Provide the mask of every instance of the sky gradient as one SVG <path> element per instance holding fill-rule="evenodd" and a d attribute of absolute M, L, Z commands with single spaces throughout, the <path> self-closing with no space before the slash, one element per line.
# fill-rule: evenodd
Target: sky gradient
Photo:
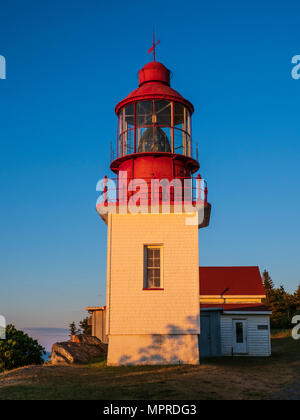
<path fill-rule="evenodd" d="M 172 86 L 194 104 L 193 141 L 199 140 L 199 157 L 202 176 L 208 180 L 209 200 L 213 206 L 211 225 L 200 232 L 200 265 L 259 265 L 260 269 L 268 269 L 276 285 L 283 284 L 290 291 L 295 290 L 300 281 L 299 270 L 300 204 L 299 185 L 300 131 L 299 112 L 300 80 L 291 79 L 292 57 L 300 53 L 299 32 L 300 1 L 226 1 L 204 2 L 196 0 L 188 2 L 170 0 L 145 2 L 129 1 L 104 2 L 87 0 L 41 2 L 16 0 L 1 4 L 0 23 L 0 53 L 7 59 L 7 80 L 0 80 L 0 190 L 1 194 L 0 211 L 1 238 L 0 243 L 0 313 L 19 328 L 66 328 L 72 320 L 78 320 L 85 316 L 84 307 L 105 304 L 106 249 L 106 227 L 95 211 L 97 181 L 105 175 L 110 176 L 110 141 L 116 142 L 117 119 L 114 113 L 115 104 L 137 87 L 137 71 L 151 59 L 148 53 L 152 40 L 153 24 L 161 42 L 157 50 L 157 60 L 163 62 L 173 73 Z"/>

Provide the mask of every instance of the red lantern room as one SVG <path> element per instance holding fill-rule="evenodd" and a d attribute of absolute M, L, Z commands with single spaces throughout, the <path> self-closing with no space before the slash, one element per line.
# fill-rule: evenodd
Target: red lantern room
<path fill-rule="evenodd" d="M 165 178 L 169 180 L 180 177 L 184 178 L 189 177 L 199 169 L 199 164 L 192 155 L 191 117 L 194 110 L 193 105 L 175 90 L 170 87 L 170 71 L 161 63 L 154 61 L 145 65 L 139 72 L 139 87 L 132 92 L 124 99 L 118 103 L 115 110 L 118 117 L 117 158 L 111 164 L 111 169 L 116 173 L 127 170 L 128 178 L 157 179 Z"/>
<path fill-rule="evenodd" d="M 170 86 L 170 71 L 162 64 L 155 61 L 155 42 L 151 49 L 154 53 L 154 60 L 143 67 L 139 72 L 139 86 L 116 105 L 115 111 L 118 118 L 117 143 L 117 157 L 112 161 L 110 166 L 112 171 L 117 174 L 117 187 L 113 192 L 107 184 L 107 176 L 104 180 L 103 202 L 104 206 L 126 204 L 135 193 L 139 191 L 140 205 L 170 202 L 171 205 L 189 201 L 204 204 L 205 210 L 205 221 L 203 226 L 208 226 L 211 206 L 207 201 L 207 190 L 205 181 L 200 182 L 200 174 L 197 178 L 199 182 L 195 182 L 193 176 L 200 168 L 198 161 L 193 157 L 191 119 L 194 109 L 193 105 L 180 94 Z M 162 193 L 164 181 L 169 181 L 170 185 L 169 195 Z M 137 180 L 143 180 L 146 187 L 144 191 L 138 185 L 135 191 L 134 183 Z M 157 188 L 153 186 L 157 180 L 162 182 Z M 108 193 L 112 192 L 113 197 Z"/>

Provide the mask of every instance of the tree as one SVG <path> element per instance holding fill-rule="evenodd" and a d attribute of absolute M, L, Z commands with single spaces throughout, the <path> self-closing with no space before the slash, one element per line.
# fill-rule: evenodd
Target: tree
<path fill-rule="evenodd" d="M 299 315 L 300 313 L 300 285 L 299 285 L 297 290 L 296 291 L 294 295 L 294 299 L 296 310 L 296 315 Z"/>
<path fill-rule="evenodd" d="M 264 270 L 263 275 L 262 275 L 264 287 L 267 295 L 271 293 L 274 289 L 274 284 L 270 276 L 268 271 L 266 270 Z"/>
<path fill-rule="evenodd" d="M 273 281 L 272 280 L 268 271 L 266 270 L 265 269 L 262 276 L 264 288 L 266 293 L 266 298 L 262 301 L 272 310 L 271 321 L 271 327 L 273 328 L 277 328 L 278 324 L 278 318 L 280 319 L 281 318 L 280 313 L 278 316 L 277 304 L 277 300 L 276 293 Z"/>
<path fill-rule="evenodd" d="M 298 288 L 294 294 L 296 301 L 298 301 L 300 304 L 300 283 L 298 287 Z"/>
<path fill-rule="evenodd" d="M 69 333 L 70 337 L 74 335 L 80 334 L 79 333 L 80 331 L 78 330 L 75 322 L 73 321 L 69 326 Z"/>
<path fill-rule="evenodd" d="M 85 317 L 81 322 L 80 320 L 79 325 L 82 333 L 83 334 L 91 336 L 92 332 L 91 325 L 89 325 L 89 317 Z"/>
<path fill-rule="evenodd" d="M 279 289 L 275 289 L 275 299 L 274 312 L 274 316 L 277 315 L 277 327 L 280 328 L 287 329 L 291 327 L 291 322 L 293 314 L 295 309 L 293 305 L 293 297 L 285 291 L 285 290 L 282 284 Z"/>
<path fill-rule="evenodd" d="M 17 330 L 14 325 L 8 325 L 6 328 L 6 340 L 0 340 L 0 371 L 13 369 L 33 364 L 39 365 L 43 364 L 43 357 L 46 353 L 44 348 L 35 340 L 30 337 L 22 331 Z"/>
<path fill-rule="evenodd" d="M 264 303 L 270 308 L 272 312 L 271 319 L 271 329 L 290 329 L 292 325 L 291 322 L 294 315 L 296 315 L 298 310 L 300 311 L 300 302 L 299 298 L 300 294 L 300 285 L 297 291 L 293 294 L 288 294 L 282 285 L 278 288 L 275 288 L 274 284 L 267 270 L 263 271 L 263 281 L 266 293 L 266 299 L 264 299 Z"/>

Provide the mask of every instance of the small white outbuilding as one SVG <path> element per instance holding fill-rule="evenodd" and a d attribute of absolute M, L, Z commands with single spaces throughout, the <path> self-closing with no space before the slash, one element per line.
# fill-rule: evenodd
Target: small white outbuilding
<path fill-rule="evenodd" d="M 271 355 L 270 324 L 270 318 L 271 312 L 262 302 L 265 297 L 265 292 L 258 267 L 200 267 L 199 271 L 200 287 L 201 330 L 200 339 L 200 356 L 204 357 L 215 356 L 228 356 L 241 355 L 266 357 Z"/>

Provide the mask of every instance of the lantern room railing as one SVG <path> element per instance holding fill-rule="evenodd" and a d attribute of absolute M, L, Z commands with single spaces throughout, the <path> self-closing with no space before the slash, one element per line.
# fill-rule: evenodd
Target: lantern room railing
<path fill-rule="evenodd" d="M 145 100 L 123 106 L 118 115 L 118 127 L 117 158 L 135 153 L 148 152 L 169 152 L 192 157 L 191 122 L 190 112 L 185 106 L 175 101 L 157 100 Z"/>
<path fill-rule="evenodd" d="M 185 201 L 193 203 L 201 203 L 207 206 L 208 193 L 207 182 L 198 175 L 197 177 L 177 177 L 173 181 L 165 180 L 160 180 L 152 178 L 143 179 L 143 185 L 141 186 L 141 181 L 133 178 L 128 178 L 121 180 L 117 178 L 109 178 L 106 176 L 100 182 L 97 189 L 100 193 L 101 201 L 97 204 L 107 205 L 110 203 L 117 203 L 127 201 L 137 193 L 140 201 L 148 204 L 169 202 L 171 204 L 182 203 Z"/>

